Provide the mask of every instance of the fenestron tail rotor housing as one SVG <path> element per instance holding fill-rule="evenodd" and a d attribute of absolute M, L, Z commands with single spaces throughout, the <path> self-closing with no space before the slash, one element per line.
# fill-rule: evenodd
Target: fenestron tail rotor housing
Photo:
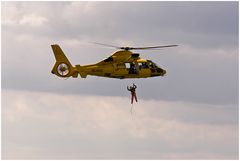
<path fill-rule="evenodd" d="M 68 75 L 70 71 L 69 66 L 65 63 L 60 63 L 57 67 L 57 71 L 59 75 L 64 77 L 64 76 Z"/>

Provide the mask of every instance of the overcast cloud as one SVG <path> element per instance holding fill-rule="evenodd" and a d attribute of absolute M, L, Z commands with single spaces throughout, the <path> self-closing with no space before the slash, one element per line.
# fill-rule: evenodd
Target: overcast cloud
<path fill-rule="evenodd" d="M 238 159 L 238 153 L 238 73 L 239 31 L 238 2 L 2 2 L 2 17 L 1 21 L 2 33 L 2 158 L 11 159 L 81 159 L 85 158 L 96 159 L 196 159 Z M 132 80 L 122 80 L 94 77 L 89 76 L 85 79 L 61 79 L 50 73 L 55 60 L 50 45 L 55 43 L 59 43 L 72 64 L 79 64 L 83 65 L 98 62 L 112 54 L 116 50 L 87 43 L 93 41 L 122 46 L 140 46 L 174 44 L 178 43 L 179 47 L 161 50 L 139 51 L 142 57 L 152 60 L 167 71 L 166 77 Z M 133 82 L 138 85 L 137 94 L 140 101 L 136 106 L 136 116 L 132 117 L 130 113 L 129 94 L 125 87 Z"/>

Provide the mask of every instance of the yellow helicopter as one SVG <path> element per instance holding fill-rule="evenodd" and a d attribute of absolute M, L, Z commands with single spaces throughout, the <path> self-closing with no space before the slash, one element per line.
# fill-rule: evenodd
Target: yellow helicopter
<path fill-rule="evenodd" d="M 85 65 L 84 66 L 78 65 L 73 66 L 63 52 L 59 45 L 55 44 L 51 45 L 56 61 L 51 73 L 64 78 L 70 77 L 77 78 L 80 74 L 81 78 L 85 78 L 89 75 L 103 77 L 123 79 L 128 78 L 146 78 L 150 77 L 163 76 L 166 74 L 166 70 L 163 69 L 157 66 L 153 61 L 145 59 L 140 58 L 139 54 L 131 52 L 131 50 L 139 50 L 154 49 L 179 46 L 177 45 L 154 46 L 150 47 L 120 47 L 99 43 L 94 44 L 102 45 L 115 48 L 120 50 L 114 53 L 109 57 L 104 60 L 99 62 L 95 64 Z"/>

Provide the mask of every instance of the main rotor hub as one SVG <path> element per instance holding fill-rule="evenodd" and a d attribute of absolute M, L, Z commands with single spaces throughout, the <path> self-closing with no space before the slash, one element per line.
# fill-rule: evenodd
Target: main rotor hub
<path fill-rule="evenodd" d="M 130 47 L 120 47 L 120 49 L 128 51 L 133 49 Z"/>

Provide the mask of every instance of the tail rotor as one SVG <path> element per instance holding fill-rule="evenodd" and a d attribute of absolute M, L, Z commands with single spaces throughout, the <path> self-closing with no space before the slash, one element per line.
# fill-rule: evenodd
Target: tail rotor
<path fill-rule="evenodd" d="M 59 75 L 64 76 L 68 75 L 70 71 L 70 70 L 67 64 L 63 63 L 60 63 L 57 68 L 57 71 Z"/>

